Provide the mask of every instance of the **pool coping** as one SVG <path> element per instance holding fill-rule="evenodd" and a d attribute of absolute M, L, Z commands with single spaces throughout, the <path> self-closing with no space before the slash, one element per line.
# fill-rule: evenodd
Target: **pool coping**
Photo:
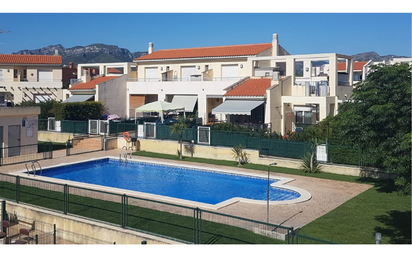
<path fill-rule="evenodd" d="M 94 190 L 104 191 L 110 193 L 119 194 L 119 193 L 134 197 L 146 198 L 150 200 L 162 201 L 174 204 L 180 204 L 188 206 L 205 208 L 209 209 L 218 210 L 224 207 L 240 202 L 258 204 L 268 204 L 267 200 L 256 200 L 238 197 L 232 198 L 216 204 L 210 204 L 177 198 L 141 192 L 130 190 L 92 184 L 61 179 L 38 176 L 32 176 L 37 179 L 55 183 L 72 185 L 73 186 L 87 188 Z M 267 179 L 267 176 L 244 171 L 236 171 L 227 169 L 202 167 L 197 165 L 179 164 L 169 163 L 161 161 L 134 159 L 127 159 L 128 162 L 144 163 L 161 165 L 184 168 L 195 169 L 203 171 L 258 178 L 263 179 Z M 286 205 L 305 202 L 311 199 L 311 194 L 307 191 L 301 188 L 285 185 L 288 183 L 295 180 L 291 178 L 275 176 L 270 176 L 270 179 L 276 179 L 277 181 L 270 184 L 270 186 L 294 191 L 299 193 L 300 197 L 291 200 L 275 201 L 269 201 L 269 205 Z M 112 156 L 107 156 L 67 163 L 62 163 L 55 165 L 51 165 L 41 168 L 43 170 L 60 167 L 67 165 L 77 164 L 105 159 L 109 159 L 118 161 L 119 159 Z M 27 170 L 21 170 L 10 173 L 13 174 L 28 176 Z"/>

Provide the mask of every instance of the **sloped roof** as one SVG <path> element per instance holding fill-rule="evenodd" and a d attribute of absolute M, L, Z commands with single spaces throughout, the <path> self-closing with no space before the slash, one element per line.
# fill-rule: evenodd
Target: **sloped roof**
<path fill-rule="evenodd" d="M 360 71 L 364 68 L 363 67 L 367 62 L 365 61 L 363 62 L 353 62 L 353 70 L 356 71 Z M 338 71 L 345 71 L 346 69 L 346 62 L 339 62 L 338 65 Z"/>
<path fill-rule="evenodd" d="M 203 47 L 193 48 L 171 49 L 159 50 L 150 54 L 133 59 L 138 61 L 143 60 L 173 59 L 190 58 L 197 58 L 218 57 L 241 56 L 249 56 L 256 55 L 259 53 L 272 47 L 272 43 L 264 43 L 260 44 L 237 45 L 227 46 Z"/>
<path fill-rule="evenodd" d="M 115 68 L 108 68 L 108 73 L 115 73 L 120 74 L 123 73 L 119 70 Z"/>
<path fill-rule="evenodd" d="M 260 79 L 255 79 L 251 78 L 228 92 L 223 96 L 257 96 L 261 97 L 265 95 L 266 94 L 266 90 L 271 86 L 271 80 L 270 78 Z"/>
<path fill-rule="evenodd" d="M 62 57 L 60 56 L 48 55 L 25 55 L 5 54 L 0 54 L 0 63 L 3 64 L 50 64 L 61 65 L 62 63 Z"/>
<path fill-rule="evenodd" d="M 93 89 L 95 88 L 97 84 L 110 80 L 114 78 L 117 78 L 117 76 L 107 76 L 103 77 L 99 77 L 92 80 L 88 82 L 78 84 L 68 89 L 71 90 L 86 90 Z"/>

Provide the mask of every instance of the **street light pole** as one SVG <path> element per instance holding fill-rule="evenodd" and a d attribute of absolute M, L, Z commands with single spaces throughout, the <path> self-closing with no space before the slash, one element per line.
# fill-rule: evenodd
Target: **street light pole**
<path fill-rule="evenodd" d="M 275 165 L 277 165 L 277 163 L 272 163 L 268 165 L 268 172 L 267 187 L 267 223 L 269 223 L 269 190 L 270 184 L 269 180 L 270 176 L 270 166 Z"/>

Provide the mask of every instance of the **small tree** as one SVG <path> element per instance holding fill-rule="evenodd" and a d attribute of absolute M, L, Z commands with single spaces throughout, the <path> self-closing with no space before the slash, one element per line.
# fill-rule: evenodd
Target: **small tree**
<path fill-rule="evenodd" d="M 311 152 L 306 153 L 306 155 L 302 157 L 302 163 L 301 167 L 303 172 L 308 173 L 317 173 L 321 172 L 321 166 L 317 161 L 315 157 L 315 153 L 318 145 L 318 143 L 317 139 L 312 139 L 310 140 L 311 146 Z"/>
<path fill-rule="evenodd" d="M 232 151 L 235 159 L 238 160 L 238 164 L 239 166 L 245 164 L 249 161 L 247 153 L 244 150 L 243 152 L 244 147 L 241 145 L 237 145 L 233 147 Z"/>
<path fill-rule="evenodd" d="M 192 142 L 189 143 L 184 146 L 185 153 L 192 155 L 191 156 L 192 158 L 195 152 L 195 145 L 192 139 Z"/>
<path fill-rule="evenodd" d="M 183 134 L 186 128 L 187 128 L 187 124 L 185 123 L 185 119 L 181 117 L 179 117 L 179 122 L 174 123 L 170 128 L 171 130 L 171 134 L 176 134 L 179 136 L 180 152 L 178 149 L 179 159 L 182 159 L 182 140 Z"/>

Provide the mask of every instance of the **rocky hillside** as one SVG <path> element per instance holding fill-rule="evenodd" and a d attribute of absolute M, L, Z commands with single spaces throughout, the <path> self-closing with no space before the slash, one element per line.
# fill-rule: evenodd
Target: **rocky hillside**
<path fill-rule="evenodd" d="M 133 59 L 141 56 L 147 54 L 147 52 L 136 52 L 132 53 L 127 49 L 123 48 L 113 45 L 97 44 L 93 44 L 86 46 L 78 46 L 70 48 L 65 48 L 60 44 L 56 45 L 51 45 L 47 47 L 42 48 L 33 50 L 22 50 L 12 54 L 42 55 L 53 55 L 57 49 L 58 50 L 58 54 L 62 56 L 63 65 L 68 65 L 71 61 L 75 65 L 82 63 L 89 63 L 112 62 L 132 62 Z"/>
<path fill-rule="evenodd" d="M 361 53 L 353 55 L 352 56 L 355 62 L 356 61 L 367 61 L 371 60 L 374 62 L 388 61 L 389 60 L 393 58 L 399 58 L 406 57 L 408 56 L 403 56 L 389 55 L 381 56 L 375 52 L 364 52 L 366 53 Z"/>

